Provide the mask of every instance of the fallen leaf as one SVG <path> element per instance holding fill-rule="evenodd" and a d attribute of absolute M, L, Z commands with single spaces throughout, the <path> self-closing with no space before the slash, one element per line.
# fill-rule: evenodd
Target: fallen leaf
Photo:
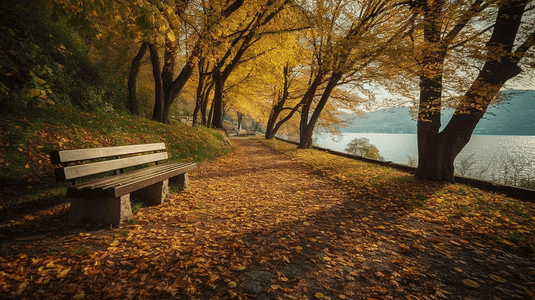
<path fill-rule="evenodd" d="M 81 292 L 77 294 L 74 297 L 73 295 L 73 299 L 77 300 L 81 300 L 81 299 L 85 298 L 85 294 L 84 291 L 81 291 Z"/>
<path fill-rule="evenodd" d="M 498 282 L 503 283 L 507 281 L 503 278 L 497 275 L 491 274 L 489 274 L 489 277 L 495 281 Z"/>
<path fill-rule="evenodd" d="M 410 249 L 410 247 L 404 244 L 399 244 L 399 247 L 403 249 L 408 250 Z"/>
<path fill-rule="evenodd" d="M 324 294 L 320 293 L 321 292 L 316 292 L 314 296 L 315 296 L 315 298 L 319 299 L 323 299 L 325 297 Z"/>
<path fill-rule="evenodd" d="M 232 281 L 231 281 L 229 282 L 228 283 L 228 287 L 232 289 L 233 288 L 235 288 L 237 286 L 236 282 Z"/>
<path fill-rule="evenodd" d="M 479 288 L 480 286 L 476 281 L 469 279 L 463 279 L 463 281 L 461 282 L 467 286 L 474 288 Z"/>
<path fill-rule="evenodd" d="M 72 268 L 67 268 L 65 269 L 64 269 L 58 272 L 59 273 L 55 276 L 58 278 L 62 278 L 66 276 L 67 274 L 71 269 Z"/>

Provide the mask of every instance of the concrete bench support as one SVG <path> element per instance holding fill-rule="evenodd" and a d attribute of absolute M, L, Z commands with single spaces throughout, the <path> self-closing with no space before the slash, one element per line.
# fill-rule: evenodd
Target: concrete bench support
<path fill-rule="evenodd" d="M 71 198 L 71 206 L 69 212 L 69 222 L 76 223 L 83 222 L 94 223 L 117 224 L 121 224 L 133 220 L 130 202 L 130 193 L 117 198 Z"/>
<path fill-rule="evenodd" d="M 162 204 L 165 200 L 169 192 L 169 180 L 167 179 L 162 181 L 134 192 L 132 193 L 132 197 L 140 197 L 149 200 L 151 204 L 155 205 Z"/>

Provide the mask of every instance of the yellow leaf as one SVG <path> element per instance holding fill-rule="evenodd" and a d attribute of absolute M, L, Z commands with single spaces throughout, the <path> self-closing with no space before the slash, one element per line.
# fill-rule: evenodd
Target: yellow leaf
<path fill-rule="evenodd" d="M 271 289 L 276 290 L 280 288 L 280 286 L 278 285 L 271 285 Z"/>
<path fill-rule="evenodd" d="M 315 238 L 309 238 L 308 240 L 312 242 L 316 242 L 318 240 Z"/>
<path fill-rule="evenodd" d="M 463 270 L 457 267 L 454 267 L 454 270 L 460 273 L 464 271 Z"/>
<path fill-rule="evenodd" d="M 115 247 L 119 245 L 119 241 L 115 240 L 111 243 L 110 244 L 111 247 Z"/>
<path fill-rule="evenodd" d="M 499 241 L 509 246 L 515 246 L 515 244 L 510 242 L 506 240 L 501 240 Z"/>
<path fill-rule="evenodd" d="M 308 226 L 312 225 L 308 222 L 303 222 L 303 225 Z"/>
<path fill-rule="evenodd" d="M 480 286 L 476 281 L 468 279 L 465 279 L 461 282 L 467 286 L 474 288 L 479 288 Z"/>
<path fill-rule="evenodd" d="M 321 292 L 316 292 L 314 296 L 315 296 L 315 298 L 319 299 L 323 299 L 325 297 L 324 294 L 320 293 Z"/>
<path fill-rule="evenodd" d="M 117 250 L 117 247 L 115 247 L 111 246 L 113 247 L 108 247 L 107 250 L 111 252 L 113 252 Z"/>
<path fill-rule="evenodd" d="M 475 245 L 479 247 L 486 247 L 486 246 L 480 243 L 476 242 L 474 242 L 474 246 Z"/>
<path fill-rule="evenodd" d="M 231 288 L 235 288 L 237 286 L 236 282 L 232 281 L 228 282 L 228 287 Z"/>
<path fill-rule="evenodd" d="M 433 246 L 434 247 L 441 250 L 445 250 L 447 248 L 445 244 L 443 243 L 439 243 L 437 244 L 432 244 Z"/>
<path fill-rule="evenodd" d="M 370 219 L 366 217 L 364 217 L 360 220 L 364 221 L 368 221 Z"/>
<path fill-rule="evenodd" d="M 455 245 L 460 246 L 460 243 L 456 242 L 457 241 L 450 240 L 450 243 Z"/>
<path fill-rule="evenodd" d="M 81 299 L 85 298 L 85 294 L 84 291 L 81 291 L 81 292 L 74 296 L 73 295 L 73 299 L 77 300 L 81 300 Z"/>
<path fill-rule="evenodd" d="M 408 246 L 404 244 L 399 244 L 399 247 L 403 249 L 408 250 L 410 249 L 409 246 Z"/>
<path fill-rule="evenodd" d="M 167 35 L 168 39 L 172 42 L 175 42 L 176 40 L 176 39 L 175 35 L 173 31 L 171 31 L 167 33 Z"/>
<path fill-rule="evenodd" d="M 297 246 L 293 248 L 298 251 L 300 251 L 304 249 L 300 246 Z"/>
<path fill-rule="evenodd" d="M 288 278 L 286 277 L 281 277 L 281 279 L 280 277 L 281 281 L 286 282 L 288 281 Z"/>
<path fill-rule="evenodd" d="M 30 167 L 29 164 L 26 164 L 24 167 L 27 169 L 31 168 Z"/>
<path fill-rule="evenodd" d="M 59 272 L 58 273 L 56 276 L 58 278 L 62 278 L 66 276 L 67 274 L 71 269 L 72 268 L 66 268 L 68 269 L 64 269 Z"/>
<path fill-rule="evenodd" d="M 331 258 L 327 256 L 326 256 L 322 258 L 326 261 L 331 261 Z"/>
<path fill-rule="evenodd" d="M 497 282 L 504 283 L 507 281 L 503 278 L 497 275 L 491 274 L 488 276 L 495 281 Z"/>

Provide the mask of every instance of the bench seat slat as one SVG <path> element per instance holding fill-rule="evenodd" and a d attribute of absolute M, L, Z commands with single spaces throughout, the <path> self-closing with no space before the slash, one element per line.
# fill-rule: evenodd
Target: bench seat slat
<path fill-rule="evenodd" d="M 158 165 L 122 174 L 116 175 L 87 182 L 74 186 L 69 187 L 67 190 L 67 196 L 72 198 L 83 197 L 120 197 L 114 195 L 123 195 L 169 178 L 174 177 L 180 174 L 196 168 L 196 163 L 174 163 L 172 164 Z M 108 195 L 110 189 L 113 190 L 118 189 L 121 191 L 110 196 Z M 125 186 L 133 189 L 128 192 L 123 192 Z M 154 181 L 150 178 L 161 178 L 161 179 Z M 150 182 L 146 184 L 142 182 L 148 181 Z M 141 181 L 142 185 L 138 185 Z"/>
<path fill-rule="evenodd" d="M 124 146 L 120 146 L 100 148 L 79 149 L 73 150 L 52 151 L 50 154 L 51 163 L 56 164 L 65 163 L 78 161 L 95 159 L 109 157 L 133 154 L 145 152 L 160 151 L 165 151 L 165 143 L 153 143 L 151 144 L 134 145 Z"/>
<path fill-rule="evenodd" d="M 130 167 L 155 162 L 168 159 L 167 152 L 160 152 L 156 153 L 139 156 L 130 157 L 112 160 L 98 162 L 59 168 L 55 170 L 56 180 L 60 181 L 73 179 L 96 174 Z"/>
<path fill-rule="evenodd" d="M 90 193 L 94 197 L 106 197 L 106 189 L 120 186 L 128 184 L 135 181 L 141 181 L 159 175 L 159 174 L 171 171 L 177 168 L 174 164 L 169 164 L 162 168 L 150 168 L 149 172 L 144 173 L 140 175 L 130 176 L 126 174 L 117 180 L 83 189 L 80 193 L 81 196 L 86 195 L 86 193 Z"/>
<path fill-rule="evenodd" d="M 152 168 L 157 169 L 165 168 L 166 164 L 162 165 L 157 165 L 152 167 L 140 169 L 129 172 L 97 179 L 90 181 L 80 183 L 76 185 L 70 186 L 67 189 L 67 196 L 71 198 L 83 197 L 91 192 L 92 187 L 105 184 L 120 181 L 122 177 L 127 176 L 141 176 L 148 173 L 153 172 Z"/>
<path fill-rule="evenodd" d="M 119 187 L 106 189 L 106 195 L 110 197 L 119 197 L 137 190 L 154 184 L 162 181 L 179 175 L 187 172 L 196 168 L 196 164 L 193 163 L 188 165 L 180 167 L 175 169 L 144 180 L 139 180 Z"/>

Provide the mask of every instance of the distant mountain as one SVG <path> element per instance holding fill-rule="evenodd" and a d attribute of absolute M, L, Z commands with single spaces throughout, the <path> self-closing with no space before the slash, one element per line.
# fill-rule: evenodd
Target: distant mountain
<path fill-rule="evenodd" d="M 505 92 L 507 100 L 497 106 L 492 106 L 487 110 L 487 114 L 481 119 L 475 129 L 474 134 L 485 135 L 535 135 L 535 91 L 524 91 L 512 90 Z M 340 130 L 343 132 L 366 133 L 399 133 L 416 134 L 416 122 L 409 113 L 409 108 L 402 107 L 366 113 L 361 117 L 356 117 L 353 123 L 347 127 Z M 442 121 L 442 128 L 448 123 L 453 113 L 453 110 L 447 110 L 443 112 Z"/>

